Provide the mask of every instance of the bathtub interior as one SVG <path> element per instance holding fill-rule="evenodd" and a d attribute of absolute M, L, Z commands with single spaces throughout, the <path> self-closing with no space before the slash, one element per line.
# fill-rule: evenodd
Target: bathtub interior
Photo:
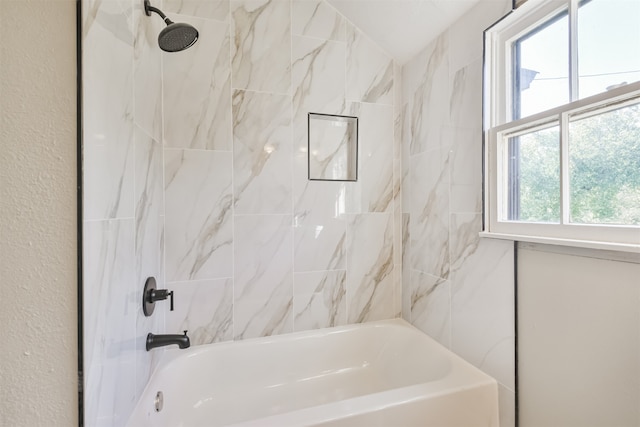
<path fill-rule="evenodd" d="M 179 425 L 186 412 L 194 424 L 227 425 L 281 414 L 332 403 L 401 389 L 420 386 L 420 393 L 442 393 L 442 383 L 451 376 L 453 364 L 459 372 L 461 367 L 440 345 L 401 320 L 394 320 L 325 330 L 197 347 L 183 352 L 176 350 L 169 351 L 150 381 L 136 411 L 162 418 L 167 425 Z M 165 407 L 161 413 L 153 414 L 151 396 L 155 396 L 156 391 L 163 391 Z M 476 370 L 471 366 L 465 375 L 473 377 Z M 486 381 L 486 377 L 482 375 L 475 380 Z"/>

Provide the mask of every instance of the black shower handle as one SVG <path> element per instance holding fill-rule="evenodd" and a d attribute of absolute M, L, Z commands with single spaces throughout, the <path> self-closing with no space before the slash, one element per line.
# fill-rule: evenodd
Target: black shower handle
<path fill-rule="evenodd" d="M 158 290 L 150 290 L 148 293 L 148 303 L 154 303 L 160 300 L 165 300 L 170 297 L 170 311 L 174 311 L 174 292 L 166 289 L 160 289 Z"/>

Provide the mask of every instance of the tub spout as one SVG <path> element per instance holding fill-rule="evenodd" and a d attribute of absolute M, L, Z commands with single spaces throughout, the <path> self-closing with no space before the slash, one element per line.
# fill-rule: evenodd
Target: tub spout
<path fill-rule="evenodd" d="M 149 351 L 154 348 L 169 345 L 176 344 L 180 349 L 184 349 L 190 347 L 190 340 L 187 335 L 187 331 L 185 330 L 183 335 L 176 334 L 174 335 L 155 335 L 151 333 L 147 334 L 146 346 L 146 350 Z"/>

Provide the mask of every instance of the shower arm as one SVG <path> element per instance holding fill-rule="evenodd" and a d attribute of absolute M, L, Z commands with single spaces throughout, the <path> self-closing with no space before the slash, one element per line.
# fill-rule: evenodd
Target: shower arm
<path fill-rule="evenodd" d="M 151 16 L 151 12 L 154 12 L 158 14 L 164 21 L 166 25 L 169 25 L 173 23 L 162 11 L 155 7 L 150 5 L 150 0 L 144 0 L 144 3 L 145 13 L 147 16 Z"/>

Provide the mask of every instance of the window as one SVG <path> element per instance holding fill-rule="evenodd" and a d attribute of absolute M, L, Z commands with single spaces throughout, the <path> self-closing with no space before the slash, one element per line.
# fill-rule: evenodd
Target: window
<path fill-rule="evenodd" d="M 640 252 L 640 25 L 640 0 L 530 0 L 485 32 L 485 103 L 484 107 L 485 147 L 485 236 Z"/>

